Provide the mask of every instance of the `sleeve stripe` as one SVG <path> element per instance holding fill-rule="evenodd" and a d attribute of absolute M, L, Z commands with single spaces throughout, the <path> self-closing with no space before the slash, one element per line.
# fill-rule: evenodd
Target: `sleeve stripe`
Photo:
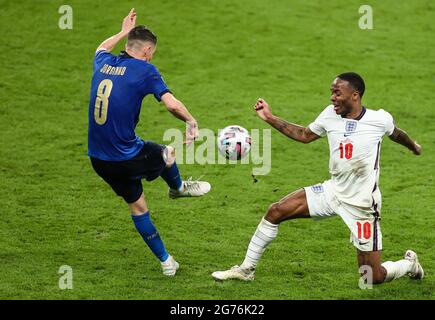
<path fill-rule="evenodd" d="M 96 49 L 95 55 L 96 55 L 102 51 L 107 51 L 107 49 L 105 48 L 101 48 L 97 50 Z"/>

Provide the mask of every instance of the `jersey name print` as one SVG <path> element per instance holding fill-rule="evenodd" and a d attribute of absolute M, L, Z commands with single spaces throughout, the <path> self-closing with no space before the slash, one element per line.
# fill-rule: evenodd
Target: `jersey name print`
<path fill-rule="evenodd" d="M 111 66 L 107 64 L 103 64 L 105 65 L 101 68 L 99 72 L 109 75 L 124 75 L 126 71 L 127 68 L 125 67 L 119 67 Z"/>
<path fill-rule="evenodd" d="M 311 131 L 320 136 L 327 136 L 329 145 L 330 152 L 329 171 L 331 175 L 331 185 L 336 196 L 341 201 L 356 206 L 364 208 L 370 208 L 374 204 L 373 193 L 378 185 L 379 173 L 379 159 L 380 145 L 385 134 L 390 135 L 394 132 L 394 124 L 392 116 L 387 112 L 383 110 L 374 110 L 363 108 L 361 115 L 355 120 L 343 118 L 334 111 L 333 105 L 329 105 L 317 118 L 314 122 L 309 125 Z"/>

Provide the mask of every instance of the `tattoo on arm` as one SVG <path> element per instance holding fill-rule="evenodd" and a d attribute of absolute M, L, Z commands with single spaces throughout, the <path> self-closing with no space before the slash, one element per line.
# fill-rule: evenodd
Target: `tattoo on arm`
<path fill-rule="evenodd" d="M 276 122 L 277 122 L 277 126 L 276 128 L 280 131 L 282 131 L 289 127 L 289 123 L 286 121 L 281 119 L 277 119 Z"/>
<path fill-rule="evenodd" d="M 277 117 L 275 117 L 268 123 L 283 134 L 289 137 L 294 140 L 301 142 L 311 142 L 307 138 L 305 134 L 305 128 L 299 125 L 293 124 L 286 121 Z"/>
<path fill-rule="evenodd" d="M 410 138 L 406 132 L 401 129 L 396 127 L 393 132 L 393 133 L 390 137 L 391 140 L 404 146 L 408 148 L 409 150 L 414 151 L 415 147 L 415 145 L 414 141 Z"/>

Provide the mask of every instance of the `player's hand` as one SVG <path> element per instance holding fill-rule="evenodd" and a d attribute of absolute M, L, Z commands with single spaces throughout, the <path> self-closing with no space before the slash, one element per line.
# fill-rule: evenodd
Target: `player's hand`
<path fill-rule="evenodd" d="M 136 12 L 134 8 L 132 8 L 129 13 L 124 19 L 122 24 L 122 28 L 121 32 L 125 34 L 127 34 L 131 31 L 130 30 L 134 28 L 136 23 Z"/>
<path fill-rule="evenodd" d="M 414 148 L 413 153 L 416 155 L 421 155 L 422 149 L 420 145 L 416 142 L 414 142 Z"/>
<path fill-rule="evenodd" d="M 256 103 L 254 107 L 255 110 L 257 114 L 262 120 L 267 121 L 273 116 L 272 113 L 271 109 L 268 104 L 264 99 L 260 98 L 259 98 Z"/>
<path fill-rule="evenodd" d="M 199 132 L 198 125 L 195 119 L 190 121 L 186 121 L 186 138 L 184 142 L 185 144 L 189 145 L 199 136 Z"/>

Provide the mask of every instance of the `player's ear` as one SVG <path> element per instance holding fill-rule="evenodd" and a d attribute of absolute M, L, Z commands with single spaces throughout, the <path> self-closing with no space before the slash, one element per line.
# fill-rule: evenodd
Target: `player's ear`
<path fill-rule="evenodd" d="M 143 56 L 145 59 L 148 55 L 147 48 L 145 45 L 144 48 L 143 46 L 141 50 L 142 52 Z"/>
<path fill-rule="evenodd" d="M 353 101 L 357 101 L 359 97 L 359 93 L 358 91 L 354 91 L 352 94 L 352 99 Z"/>

